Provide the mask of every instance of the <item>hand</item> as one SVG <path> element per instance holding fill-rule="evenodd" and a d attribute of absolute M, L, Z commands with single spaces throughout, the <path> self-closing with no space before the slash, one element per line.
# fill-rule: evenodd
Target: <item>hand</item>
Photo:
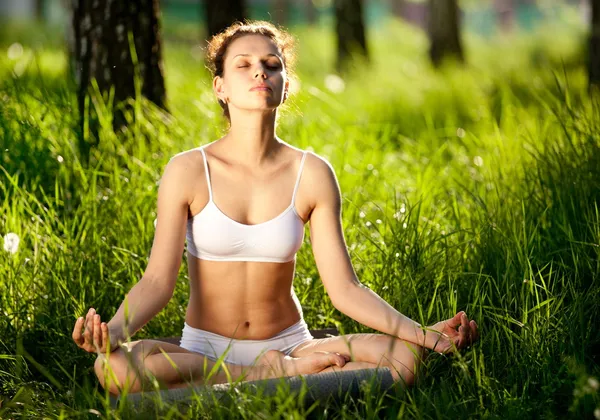
<path fill-rule="evenodd" d="M 447 353 L 464 348 L 471 345 L 479 339 L 478 326 L 474 320 L 469 321 L 465 312 L 461 311 L 451 318 L 447 320 L 439 322 L 429 327 L 425 331 L 425 347 L 433 350 L 439 353 Z"/>
<path fill-rule="evenodd" d="M 106 323 L 101 321 L 100 315 L 96 314 L 95 309 L 91 307 L 85 318 L 83 317 L 78 318 L 75 324 L 72 337 L 78 347 L 92 353 L 106 353 L 109 348 L 113 350 L 119 345 L 116 339 L 112 340 L 110 339 L 108 327 Z M 84 330 L 82 335 L 82 327 Z"/>

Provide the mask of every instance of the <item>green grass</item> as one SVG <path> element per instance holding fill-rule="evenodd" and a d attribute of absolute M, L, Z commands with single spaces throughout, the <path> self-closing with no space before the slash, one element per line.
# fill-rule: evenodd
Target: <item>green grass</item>
<path fill-rule="evenodd" d="M 332 66 L 334 39 L 322 29 L 298 28 L 300 89 L 283 110 L 277 133 L 291 144 L 312 150 L 331 160 L 343 192 L 343 221 L 348 248 L 359 279 L 407 316 L 427 325 L 465 309 L 481 328 L 481 342 L 456 357 L 431 356 L 418 386 L 387 398 L 368 391 L 362 399 L 312 409 L 316 417 L 368 418 L 402 416 L 420 418 L 591 418 L 600 406 L 600 394 L 592 379 L 599 378 L 600 170 L 600 114 L 587 95 L 583 29 L 566 25 L 526 37 L 519 35 L 489 41 L 467 36 L 465 43 L 469 66 L 433 71 L 427 60 L 425 35 L 393 22 L 371 33 L 372 66 L 358 66 L 341 94 L 330 92 L 323 83 Z M 14 26 L 1 33 L 0 53 L 0 237 L 12 231 L 22 239 L 15 255 L 0 250 L 0 417 L 120 417 L 126 413 L 111 409 L 92 372 L 94 356 L 77 349 L 70 337 L 74 320 L 92 305 L 106 318 L 113 315 L 124 295 L 143 273 L 153 239 L 157 182 L 168 159 L 176 153 L 217 139 L 225 130 L 197 47 L 181 39 L 195 39 L 193 29 L 165 45 L 165 68 L 171 118 L 164 118 L 151 106 L 139 100 L 135 122 L 119 138 L 109 131 L 110 121 L 104 119 L 98 146 L 92 153 L 89 166 L 82 164 L 78 150 L 76 106 L 61 40 L 49 28 L 45 34 Z M 325 295 L 311 254 L 308 231 L 305 246 L 299 251 L 295 287 L 311 329 L 336 325 L 345 333 L 370 331 L 335 310 Z M 251 418 L 267 416 L 302 418 L 309 410 L 283 391 L 268 401 L 246 393 L 208 413 L 194 406 L 196 416 Z M 136 337 L 179 336 L 187 300 L 187 264 L 184 258 L 173 300 Z M 23 55 L 9 61 L 5 50 L 17 40 L 24 45 Z M 174 410 L 164 417 L 179 417 Z"/>

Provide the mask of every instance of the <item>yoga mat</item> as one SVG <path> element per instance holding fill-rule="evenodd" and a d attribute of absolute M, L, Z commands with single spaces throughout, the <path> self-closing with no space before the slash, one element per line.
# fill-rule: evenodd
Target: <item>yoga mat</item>
<path fill-rule="evenodd" d="M 298 393 L 305 382 L 307 391 L 302 402 L 306 405 L 310 405 L 317 401 L 325 401 L 330 398 L 341 398 L 349 394 L 354 397 L 359 394 L 363 383 L 371 384 L 381 392 L 388 391 L 394 383 L 389 367 L 346 371 L 321 373 L 263 380 L 241 382 L 237 384 L 220 384 L 209 386 L 195 386 L 183 388 L 127 394 L 124 400 L 127 408 L 138 414 L 145 411 L 154 411 L 165 403 L 169 405 L 175 405 L 184 410 L 200 398 L 204 407 L 209 407 L 215 404 L 225 404 L 231 400 L 233 392 L 229 392 L 232 388 L 257 395 L 262 389 L 262 395 L 271 395 L 275 393 L 279 384 L 286 387 L 290 393 Z M 121 397 L 111 398 L 113 407 L 119 406 L 122 401 Z"/>

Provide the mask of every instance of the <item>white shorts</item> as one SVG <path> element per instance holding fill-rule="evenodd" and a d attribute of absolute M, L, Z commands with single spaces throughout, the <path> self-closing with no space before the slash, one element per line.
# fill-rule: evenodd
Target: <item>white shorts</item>
<path fill-rule="evenodd" d="M 180 343 L 180 347 L 193 352 L 200 353 L 212 360 L 216 360 L 226 353 L 224 361 L 228 363 L 249 366 L 253 363 L 268 350 L 277 350 L 289 355 L 298 345 L 313 339 L 305 321 L 301 318 L 298 322 L 282 331 L 273 337 L 265 340 L 242 340 L 234 339 L 192 327 L 185 322 Z"/>

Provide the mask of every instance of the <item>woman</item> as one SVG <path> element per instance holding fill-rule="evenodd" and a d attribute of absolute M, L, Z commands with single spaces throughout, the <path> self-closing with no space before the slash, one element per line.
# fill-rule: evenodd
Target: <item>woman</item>
<path fill-rule="evenodd" d="M 462 313 L 426 329 L 398 312 L 357 280 L 346 248 L 342 229 L 340 192 L 333 168 L 323 157 L 290 146 L 274 135 L 278 107 L 287 99 L 293 47 L 291 36 L 266 22 L 236 23 L 210 41 L 207 54 L 214 75 L 213 89 L 231 125 L 226 136 L 207 145 L 174 156 L 166 167 L 159 188 L 156 232 L 148 266 L 139 282 L 133 287 L 113 318 L 105 324 L 92 307 L 86 316 L 76 320 L 72 338 L 82 349 L 99 354 L 94 368 L 102 385 L 115 395 L 128 383 L 130 392 L 140 391 L 149 375 L 171 388 L 208 380 L 213 383 L 226 382 L 243 376 L 246 380 L 340 369 L 347 370 L 381 366 L 389 367 L 394 378 L 411 385 L 426 348 L 445 353 L 466 346 L 478 338 L 477 324 Z M 357 334 L 321 339 L 311 337 L 292 287 L 296 253 L 303 241 L 305 223 L 310 222 L 313 252 L 321 279 L 335 307 L 353 319 L 384 334 Z M 186 239 L 188 255 L 190 295 L 180 346 L 152 340 L 125 341 L 163 308 L 172 296 Z M 222 354 L 225 361 L 212 377 L 205 378 Z"/>

